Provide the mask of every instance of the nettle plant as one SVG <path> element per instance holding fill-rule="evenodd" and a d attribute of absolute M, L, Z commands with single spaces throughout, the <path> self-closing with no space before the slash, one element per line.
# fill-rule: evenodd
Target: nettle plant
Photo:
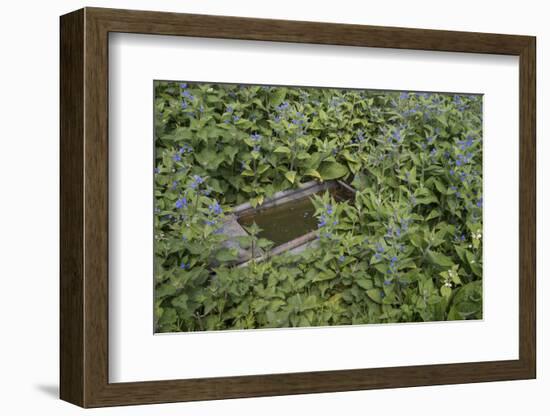
<path fill-rule="evenodd" d="M 315 88 L 274 87 L 156 81 L 155 86 L 155 305 L 156 331 L 162 332 L 475 319 L 482 317 L 482 96 Z M 246 202 L 257 208 L 277 192 L 295 188 L 311 180 L 321 181 L 342 180 L 357 190 L 352 200 L 336 201 L 329 191 L 312 197 L 318 224 L 318 241 L 299 254 L 270 255 L 273 243 L 261 237 L 261 229 L 254 224 L 246 229 L 249 235 L 236 239 L 241 249 L 249 251 L 253 258 L 244 265 L 236 266 L 237 248 L 229 248 L 223 225 L 233 206 Z M 264 255 L 254 258 L 258 250 Z"/>

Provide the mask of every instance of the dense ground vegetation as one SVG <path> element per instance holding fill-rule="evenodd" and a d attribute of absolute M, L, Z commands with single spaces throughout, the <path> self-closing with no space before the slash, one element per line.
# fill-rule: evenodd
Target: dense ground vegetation
<path fill-rule="evenodd" d="M 160 332 L 449 320 L 482 318 L 482 96 L 448 94 L 162 82 L 155 82 L 155 308 L 156 330 Z M 293 188 L 306 181 L 342 179 L 358 190 L 353 201 L 335 202 L 328 194 L 314 199 L 318 223 L 319 245 L 298 255 L 284 254 L 240 268 L 232 266 L 236 253 L 222 245 L 225 237 L 220 226 L 233 205 L 248 201 L 255 207 L 278 191 Z M 260 247 L 269 250 L 271 242 L 259 237 L 253 226 L 248 237 L 240 239 L 243 248 Z"/>

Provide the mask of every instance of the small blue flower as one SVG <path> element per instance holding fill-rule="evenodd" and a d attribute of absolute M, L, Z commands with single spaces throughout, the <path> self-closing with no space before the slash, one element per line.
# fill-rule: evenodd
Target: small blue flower
<path fill-rule="evenodd" d="M 159 174 L 160 172 L 160 170 L 157 166 L 155 169 L 154 167 L 154 172 L 155 174 Z"/>
<path fill-rule="evenodd" d="M 185 90 L 182 94 L 184 97 L 191 101 L 194 100 L 194 96 L 187 90 Z"/>
<path fill-rule="evenodd" d="M 228 113 L 232 113 L 233 111 L 233 107 L 231 106 L 227 106 L 226 108 L 226 112 Z"/>
<path fill-rule="evenodd" d="M 189 269 L 190 267 L 190 265 L 185 263 L 186 262 L 182 262 L 180 265 L 180 269 L 185 270 L 185 269 Z"/>
<path fill-rule="evenodd" d="M 400 97 L 398 97 L 402 100 L 408 99 L 409 97 L 409 93 L 407 92 L 401 92 Z"/>
<path fill-rule="evenodd" d="M 205 180 L 198 175 L 194 175 L 193 178 L 194 179 L 190 186 L 191 186 L 192 189 L 196 189 L 198 185 L 202 184 L 204 181 Z"/>
<path fill-rule="evenodd" d="M 219 201 L 214 201 L 214 203 L 209 206 L 209 208 L 214 214 L 219 215 L 223 212 L 223 211 L 221 207 L 218 202 Z"/>
<path fill-rule="evenodd" d="M 476 203 L 476 204 L 478 208 L 482 208 L 483 202 L 483 198 L 480 198 Z"/>
<path fill-rule="evenodd" d="M 233 121 L 236 122 L 238 122 L 240 120 L 240 116 L 236 115 L 233 116 Z"/>
<path fill-rule="evenodd" d="M 330 204 L 326 206 L 326 211 L 328 215 L 332 215 L 333 213 L 333 209 L 332 204 L 331 206 Z"/>
<path fill-rule="evenodd" d="M 176 154 L 172 156 L 172 159 L 176 162 L 180 162 L 181 160 L 181 155 L 178 153 L 176 153 Z"/>
<path fill-rule="evenodd" d="M 289 106 L 289 103 L 286 101 L 285 101 L 278 106 L 276 108 L 277 111 L 282 111 L 286 110 Z"/>
<path fill-rule="evenodd" d="M 172 182 L 172 186 L 171 188 L 172 190 L 176 189 L 178 185 L 178 180 L 177 182 L 176 180 Z"/>
<path fill-rule="evenodd" d="M 176 201 L 175 206 L 177 209 L 181 209 L 187 206 L 187 200 L 184 196 Z"/>
<path fill-rule="evenodd" d="M 320 228 L 326 226 L 327 222 L 326 221 L 326 217 L 323 215 L 322 214 L 318 222 L 318 228 Z"/>
<path fill-rule="evenodd" d="M 386 280 L 388 279 L 384 280 L 384 285 L 388 286 L 392 284 L 392 281 L 390 280 Z"/>
<path fill-rule="evenodd" d="M 254 134 L 250 134 L 252 135 L 250 136 L 253 141 L 257 141 L 261 140 L 262 136 L 261 135 L 257 133 L 252 133 Z"/>
<path fill-rule="evenodd" d="M 181 89 L 186 89 L 188 86 L 188 84 L 186 83 L 180 83 L 179 85 Z"/>
<path fill-rule="evenodd" d="M 473 145 L 474 139 L 469 135 L 468 135 L 465 140 L 458 141 L 459 147 L 460 145 L 461 150 L 465 150 Z"/>
<path fill-rule="evenodd" d="M 401 143 L 403 140 L 403 136 L 402 138 L 401 131 L 396 129 L 392 135 L 393 139 L 398 143 Z"/>
<path fill-rule="evenodd" d="M 343 262 L 345 261 L 345 257 L 346 256 L 343 255 L 339 256 L 338 261 L 342 263 Z"/>
<path fill-rule="evenodd" d="M 181 108 L 184 110 L 188 108 L 188 105 L 186 101 L 182 101 L 181 104 Z"/>

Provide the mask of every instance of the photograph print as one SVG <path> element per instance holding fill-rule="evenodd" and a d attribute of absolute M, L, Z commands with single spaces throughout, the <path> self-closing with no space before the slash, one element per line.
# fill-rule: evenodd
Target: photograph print
<path fill-rule="evenodd" d="M 482 95 L 456 92 L 394 91 L 316 87 L 254 85 L 159 80 L 154 82 L 154 270 L 154 320 L 156 333 L 406 323 L 482 319 L 482 208 Z"/>

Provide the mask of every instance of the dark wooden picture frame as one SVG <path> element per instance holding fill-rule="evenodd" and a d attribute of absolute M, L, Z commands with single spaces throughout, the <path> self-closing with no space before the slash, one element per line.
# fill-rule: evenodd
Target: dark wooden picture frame
<path fill-rule="evenodd" d="M 60 23 L 61 106 L 60 235 L 60 395 L 62 399 L 83 407 L 91 407 L 344 391 L 385 388 L 527 379 L 536 378 L 536 249 L 536 170 L 535 166 L 536 42 L 534 37 L 522 36 L 336 24 L 92 8 L 86 8 L 62 16 Z M 509 55 L 518 56 L 520 69 L 519 116 L 520 203 L 519 210 L 519 359 L 515 360 L 348 370 L 124 383 L 109 383 L 108 374 L 108 125 L 108 36 L 111 32 L 286 42 Z"/>

